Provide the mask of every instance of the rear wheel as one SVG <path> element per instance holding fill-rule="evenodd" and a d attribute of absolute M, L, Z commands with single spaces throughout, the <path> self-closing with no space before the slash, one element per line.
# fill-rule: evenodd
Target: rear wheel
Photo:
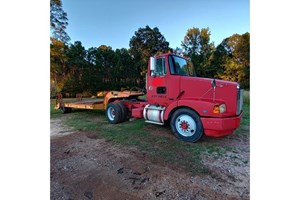
<path fill-rule="evenodd" d="M 121 112 L 121 116 L 119 122 L 123 122 L 127 120 L 128 112 L 127 108 L 126 107 L 123 103 L 124 102 L 117 102 L 115 103 L 118 107 L 119 106 Z"/>
<path fill-rule="evenodd" d="M 115 124 L 119 123 L 121 118 L 122 118 L 122 115 L 120 106 L 119 106 L 115 103 L 109 103 L 107 106 L 106 110 L 106 114 L 107 118 L 110 123 Z"/>
<path fill-rule="evenodd" d="M 58 109 L 60 109 L 61 113 L 63 113 L 63 114 L 72 112 L 72 108 L 62 106 Z"/>
<path fill-rule="evenodd" d="M 170 125 L 173 133 L 176 137 L 186 142 L 196 142 L 202 137 L 203 133 L 203 128 L 202 123 L 198 114 L 194 111 L 189 109 L 184 108 L 178 109 L 180 110 L 175 111 L 171 119 Z"/>
<path fill-rule="evenodd" d="M 67 114 L 67 108 L 63 106 L 62 105 L 59 109 L 61 113 L 65 114 L 66 112 Z"/>

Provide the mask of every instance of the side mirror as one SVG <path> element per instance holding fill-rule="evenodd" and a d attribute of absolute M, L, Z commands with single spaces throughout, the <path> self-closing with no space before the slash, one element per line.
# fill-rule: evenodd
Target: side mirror
<path fill-rule="evenodd" d="M 213 79 L 211 85 L 212 83 L 212 86 L 215 90 L 216 86 L 216 82 L 215 79 Z"/>
<path fill-rule="evenodd" d="M 150 57 L 150 71 L 154 71 L 155 69 L 155 63 L 156 59 L 154 57 Z"/>
<path fill-rule="evenodd" d="M 154 57 L 150 57 L 150 71 L 154 71 L 155 69 L 155 65 L 156 59 Z"/>
<path fill-rule="evenodd" d="M 154 57 L 150 57 L 150 74 L 151 76 L 155 76 L 155 69 L 156 59 Z"/>

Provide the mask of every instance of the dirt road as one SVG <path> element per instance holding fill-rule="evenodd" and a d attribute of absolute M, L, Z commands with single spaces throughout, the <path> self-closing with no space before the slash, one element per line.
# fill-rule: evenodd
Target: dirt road
<path fill-rule="evenodd" d="M 110 141 L 98 137 L 95 133 L 89 132 L 75 132 L 71 129 L 65 126 L 58 120 L 51 120 L 51 199 L 118 199 L 230 199 L 249 199 L 249 140 L 243 138 L 232 140 L 228 139 L 228 145 L 237 145 L 240 152 L 232 152 L 217 159 L 211 156 L 204 157 L 205 163 L 210 170 L 210 173 L 194 176 L 187 172 L 176 166 L 170 166 L 159 158 L 155 159 L 149 157 L 146 152 L 141 152 L 134 148 L 125 147 L 114 144 Z"/>

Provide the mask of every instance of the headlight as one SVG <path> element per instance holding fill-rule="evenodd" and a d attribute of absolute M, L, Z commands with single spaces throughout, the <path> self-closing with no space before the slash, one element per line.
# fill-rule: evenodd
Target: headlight
<path fill-rule="evenodd" d="M 220 104 L 222 105 L 215 105 L 213 109 L 213 113 L 219 114 L 217 113 L 222 113 L 226 112 L 226 105 L 224 104 Z"/>
<path fill-rule="evenodd" d="M 220 113 L 222 113 L 226 112 L 226 105 L 225 104 L 221 104 L 219 107 Z"/>

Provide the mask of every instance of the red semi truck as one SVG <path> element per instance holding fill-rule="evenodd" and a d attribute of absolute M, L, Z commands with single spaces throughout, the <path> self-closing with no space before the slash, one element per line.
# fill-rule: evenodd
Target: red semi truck
<path fill-rule="evenodd" d="M 145 94 L 141 92 L 131 91 L 111 91 L 106 94 L 103 100 L 91 101 L 79 101 L 70 103 L 64 102 L 60 95 L 57 101 L 56 108 L 65 113 L 69 111 L 73 108 L 98 109 L 105 109 L 107 118 L 110 123 L 115 124 L 125 121 L 129 118 L 144 118 L 146 122 L 161 125 L 169 123 L 172 131 L 175 136 L 180 139 L 187 142 L 197 142 L 204 134 L 208 136 L 217 137 L 228 135 L 233 133 L 233 131 L 239 127 L 243 112 L 242 110 L 243 102 L 243 91 L 238 83 L 234 82 L 206 78 L 196 77 L 192 63 L 183 57 L 170 53 L 166 53 L 150 58 L 148 64 L 148 70 L 146 78 L 146 100 L 141 100 L 136 97 L 140 96 Z"/>

